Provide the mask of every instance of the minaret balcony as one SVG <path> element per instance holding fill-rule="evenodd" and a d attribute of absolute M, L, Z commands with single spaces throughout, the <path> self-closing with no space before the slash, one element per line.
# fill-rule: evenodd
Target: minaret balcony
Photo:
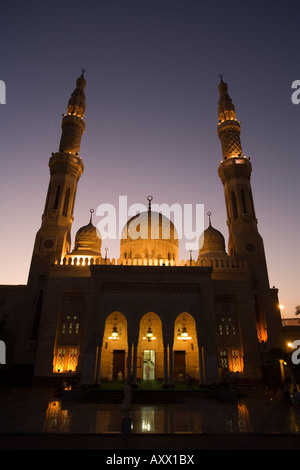
<path fill-rule="evenodd" d="M 219 166 L 218 171 L 219 176 L 223 183 L 234 177 L 244 177 L 249 179 L 252 171 L 252 166 L 248 157 L 234 156 L 221 161 Z"/>

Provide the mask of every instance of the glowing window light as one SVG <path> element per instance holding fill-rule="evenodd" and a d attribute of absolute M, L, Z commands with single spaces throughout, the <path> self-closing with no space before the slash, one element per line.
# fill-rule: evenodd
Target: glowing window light
<path fill-rule="evenodd" d="M 240 360 L 240 355 L 238 350 L 232 350 L 232 371 L 235 372 L 242 372 L 242 370 Z"/>
<path fill-rule="evenodd" d="M 55 371 L 59 373 L 63 372 L 64 370 L 65 361 L 66 355 L 66 349 L 64 348 L 60 348 L 57 350 L 56 359 L 56 364 Z"/>
<path fill-rule="evenodd" d="M 75 372 L 77 367 L 78 359 L 78 350 L 75 348 L 71 348 L 69 352 L 68 370 L 70 372 Z"/>

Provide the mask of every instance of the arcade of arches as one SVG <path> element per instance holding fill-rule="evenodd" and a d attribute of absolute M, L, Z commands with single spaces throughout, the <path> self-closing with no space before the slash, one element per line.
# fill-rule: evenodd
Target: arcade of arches
<path fill-rule="evenodd" d="M 171 385 L 178 380 L 184 380 L 187 375 L 199 381 L 201 372 L 199 365 L 201 358 L 199 353 L 195 320 L 189 313 L 183 312 L 174 319 L 174 336 L 165 336 L 162 320 L 155 312 L 148 312 L 139 319 L 139 337 L 132 337 L 128 334 L 126 317 L 120 312 L 116 311 L 111 313 L 106 320 L 98 372 L 96 382 L 118 379 L 125 379 L 133 385 L 139 380 L 163 380 L 165 385 Z"/>

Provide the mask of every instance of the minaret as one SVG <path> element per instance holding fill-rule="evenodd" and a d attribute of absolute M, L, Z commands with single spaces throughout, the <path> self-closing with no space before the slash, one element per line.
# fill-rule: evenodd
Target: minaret
<path fill-rule="evenodd" d="M 227 84 L 221 79 L 219 86 L 220 96 L 219 100 L 218 113 L 219 118 L 218 133 L 222 145 L 223 159 L 219 165 L 218 172 L 223 184 L 227 214 L 227 222 L 229 234 L 228 245 L 228 252 L 230 256 L 246 259 L 248 264 L 253 295 L 253 306 L 258 340 L 263 352 L 266 341 L 270 347 L 278 347 L 280 338 L 281 324 L 280 311 L 278 307 L 277 292 L 275 295 L 275 289 L 270 289 L 263 240 L 258 231 L 258 225 L 256 217 L 250 181 L 252 168 L 249 158 L 243 155 L 240 137 L 241 124 L 236 118 L 235 108 L 229 95 Z"/>
<path fill-rule="evenodd" d="M 41 227 L 37 233 L 33 253 L 29 277 L 30 278 L 35 275 L 47 274 L 48 268 L 56 259 L 60 260 L 62 256 L 70 251 L 71 239 L 71 228 L 73 220 L 73 215 L 77 186 L 79 179 L 83 172 L 84 166 L 79 154 L 81 139 L 85 129 L 85 123 L 83 119 L 85 111 L 85 96 L 84 89 L 86 85 L 86 81 L 84 75 L 85 70 L 82 68 L 82 75 L 77 79 L 76 86 L 68 102 L 67 113 L 63 115 L 62 122 L 62 133 L 58 151 L 52 155 L 49 161 L 50 175 L 49 185 L 43 213 Z"/>
<path fill-rule="evenodd" d="M 228 93 L 228 87 L 220 75 L 221 79 L 219 86 L 220 96 L 218 106 L 218 114 L 219 120 L 218 131 L 218 135 L 221 141 L 223 158 L 219 166 L 218 173 L 224 186 L 225 199 L 227 214 L 227 223 L 229 232 L 228 247 L 228 252 L 230 256 L 247 258 L 249 266 L 255 278 L 259 278 L 264 283 L 268 277 L 264 252 L 263 241 L 258 231 L 257 223 L 250 181 L 252 169 L 250 158 L 244 157 L 240 137 L 241 125 L 237 119 L 234 105 Z"/>

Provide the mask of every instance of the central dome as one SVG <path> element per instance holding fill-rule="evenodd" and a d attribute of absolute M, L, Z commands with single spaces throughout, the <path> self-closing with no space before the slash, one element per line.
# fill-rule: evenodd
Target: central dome
<path fill-rule="evenodd" d="M 165 260 L 172 261 L 178 265 L 178 235 L 175 227 L 172 221 L 162 214 L 154 211 L 148 210 L 132 217 L 123 228 L 121 235 L 120 257 L 122 262 L 129 259 L 160 260 L 163 262 Z"/>

